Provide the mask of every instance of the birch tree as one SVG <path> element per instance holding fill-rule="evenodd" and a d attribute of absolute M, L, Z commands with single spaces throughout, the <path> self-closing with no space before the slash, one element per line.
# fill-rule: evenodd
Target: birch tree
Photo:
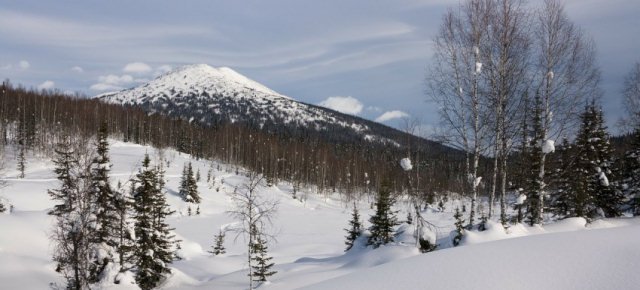
<path fill-rule="evenodd" d="M 562 136 L 568 130 L 575 128 L 579 119 L 580 109 L 586 100 L 590 100 L 599 97 L 599 87 L 600 73 L 595 61 L 595 46 L 592 40 L 585 36 L 584 32 L 569 19 L 561 2 L 557 0 L 546 0 L 536 16 L 533 35 L 535 42 L 534 48 L 536 59 L 534 63 L 533 78 L 534 89 L 541 94 L 542 114 L 540 132 L 536 132 L 542 142 L 533 146 L 543 146 L 548 140 L 552 140 Z M 529 203 L 537 203 L 537 211 L 532 219 L 537 225 L 543 221 L 545 189 L 545 161 L 549 150 L 539 150 L 539 167 L 538 174 L 541 181 L 535 195 L 528 198 Z"/>
<path fill-rule="evenodd" d="M 263 238 L 270 239 L 274 239 L 274 235 L 269 233 L 268 231 L 277 212 L 278 205 L 277 201 L 267 199 L 260 195 L 259 190 L 264 187 L 264 177 L 257 173 L 251 172 L 247 183 L 240 188 L 235 190 L 231 195 L 232 205 L 232 209 L 228 210 L 227 214 L 238 221 L 239 225 L 231 230 L 236 232 L 236 241 L 241 235 L 247 243 L 247 261 L 249 268 L 249 289 L 254 289 L 254 284 L 255 280 L 254 273 L 254 263 L 255 259 L 252 255 L 257 244 L 261 244 Z"/>
<path fill-rule="evenodd" d="M 469 190 L 471 197 L 471 205 L 469 221 L 469 225 L 473 225 L 475 216 L 478 187 L 481 178 L 478 174 L 479 160 L 484 149 L 483 142 L 486 131 L 486 124 L 482 117 L 486 110 L 483 92 L 483 80 L 481 76 L 483 68 L 481 47 L 486 39 L 491 1 L 486 0 L 466 1 L 456 10 L 450 9 L 443 18 L 443 22 L 437 35 L 434 40 L 434 65 L 431 69 L 427 79 L 430 90 L 430 99 L 438 105 L 441 121 L 446 133 L 440 137 L 446 143 L 464 151 L 466 155 L 465 164 L 465 191 Z"/>

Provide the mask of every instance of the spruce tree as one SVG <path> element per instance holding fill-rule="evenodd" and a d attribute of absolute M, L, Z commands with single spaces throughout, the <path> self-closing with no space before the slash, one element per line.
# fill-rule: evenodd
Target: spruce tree
<path fill-rule="evenodd" d="M 542 217 L 540 214 L 545 205 L 541 203 L 541 195 L 545 195 L 544 188 L 545 188 L 544 177 L 540 173 L 540 169 L 543 164 L 543 157 L 542 144 L 546 141 L 542 139 L 543 135 L 541 98 L 539 94 L 536 94 L 535 101 L 535 106 L 532 124 L 532 138 L 528 149 L 529 159 L 529 165 L 530 165 L 525 184 L 525 190 L 527 197 L 526 201 L 527 205 L 527 217 L 530 225 L 542 223 Z"/>
<path fill-rule="evenodd" d="M 639 123 L 633 134 L 632 148 L 625 152 L 624 158 L 620 161 L 621 165 L 620 164 L 622 175 L 622 181 L 618 184 L 618 188 L 626 197 L 629 202 L 628 206 L 634 216 L 640 215 L 640 125 Z"/>
<path fill-rule="evenodd" d="M 57 264 L 56 271 L 61 273 L 65 277 L 67 284 L 66 289 L 88 289 L 91 282 L 90 275 L 91 268 L 89 258 L 91 254 L 92 224 L 92 201 L 88 189 L 83 185 L 87 183 L 87 177 L 82 175 L 82 171 L 75 153 L 71 148 L 68 138 L 58 145 L 55 150 L 56 156 L 53 162 L 56 166 L 54 171 L 61 184 L 58 189 L 52 189 L 47 192 L 56 203 L 49 214 L 56 217 L 55 228 L 52 236 L 55 247 L 53 259 Z"/>
<path fill-rule="evenodd" d="M 19 150 L 17 158 L 17 169 L 19 173 L 18 178 L 22 179 L 23 178 L 25 177 L 26 165 L 26 146 L 24 145 L 19 145 Z"/>
<path fill-rule="evenodd" d="M 551 184 L 555 190 L 554 191 L 550 203 L 550 209 L 554 215 L 562 219 L 570 216 L 574 209 L 572 206 L 572 200 L 575 195 L 572 183 L 574 179 L 570 176 L 573 172 L 573 147 L 566 138 L 565 138 L 557 150 L 559 156 L 556 168 L 551 175 Z"/>
<path fill-rule="evenodd" d="M 462 239 L 464 232 L 464 228 L 463 223 L 464 225 L 464 219 L 462 219 L 462 215 L 458 207 L 455 211 L 454 217 L 456 221 L 455 223 L 455 227 L 456 227 L 454 236 L 452 240 L 453 246 L 458 246 L 460 243 Z"/>
<path fill-rule="evenodd" d="M 212 245 L 212 250 L 208 252 L 214 255 L 219 255 L 224 254 L 226 253 L 226 249 L 224 246 L 225 233 L 221 229 L 218 234 L 214 236 L 215 243 L 213 247 Z"/>
<path fill-rule="evenodd" d="M 143 167 L 136 176 L 136 186 L 134 196 L 136 248 L 134 252 L 136 263 L 136 281 L 139 287 L 144 290 L 151 289 L 157 286 L 164 276 L 172 272 L 168 266 L 174 259 L 175 255 L 172 249 L 173 245 L 171 230 L 164 220 L 171 213 L 168 209 L 162 190 L 159 186 L 158 170 L 150 167 L 150 159 L 146 154 L 143 163 Z"/>
<path fill-rule="evenodd" d="M 395 235 L 394 227 L 399 224 L 395 215 L 397 213 L 391 209 L 395 201 L 391 196 L 391 192 L 388 183 L 385 182 L 381 185 L 375 205 L 376 210 L 374 215 L 369 220 L 371 224 L 369 230 L 372 234 L 368 239 L 367 246 L 371 245 L 373 248 L 377 248 L 381 245 L 385 245 L 394 241 L 394 233 Z"/>
<path fill-rule="evenodd" d="M 132 214 L 133 206 L 132 197 L 135 193 L 135 182 L 132 181 L 128 194 L 119 181 L 115 195 L 115 201 L 114 205 L 117 215 L 117 220 L 115 228 L 115 234 L 117 242 L 116 249 L 118 256 L 118 261 L 120 268 L 120 272 L 124 272 L 130 269 L 133 265 L 133 252 L 135 248 L 134 229 L 130 221 Z"/>
<path fill-rule="evenodd" d="M 622 194 L 611 185 L 608 179 L 612 177 L 611 162 L 611 152 L 609 146 L 608 135 L 603 124 L 602 113 L 593 103 L 586 107 L 585 111 L 581 116 L 582 121 L 580 130 L 576 139 L 576 154 L 571 176 L 572 180 L 569 191 L 568 205 L 570 216 L 576 216 L 591 219 L 601 216 L 620 216 L 619 208 L 622 202 Z"/>
<path fill-rule="evenodd" d="M 361 234 L 362 230 L 362 226 L 360 222 L 360 216 L 354 201 L 353 207 L 353 211 L 351 216 L 351 220 L 349 222 L 349 228 L 344 230 L 348 232 L 347 233 L 345 244 L 347 245 L 346 251 L 350 250 L 353 246 L 355 241 Z"/>
<path fill-rule="evenodd" d="M 277 273 L 277 272 L 270 269 L 274 266 L 274 262 L 270 262 L 273 258 L 267 255 L 267 251 L 268 249 L 266 240 L 256 231 L 254 235 L 254 240 L 251 244 L 250 248 L 251 258 L 251 268 L 253 281 L 259 283 L 266 282 L 267 278 Z"/>
<path fill-rule="evenodd" d="M 27 136 L 25 122 L 26 121 L 22 120 L 18 122 L 17 131 L 18 129 L 17 135 L 17 139 L 19 150 L 17 158 L 17 169 L 19 173 L 18 178 L 25 178 L 26 162 Z"/>
<path fill-rule="evenodd" d="M 190 162 L 184 167 L 180 185 L 179 193 L 183 200 L 187 202 L 194 203 L 200 203 L 200 197 L 198 191 L 196 178 L 194 176 L 193 170 L 191 162 Z"/>
<path fill-rule="evenodd" d="M 596 157 L 594 161 L 595 169 L 595 179 L 591 182 L 594 182 L 595 194 L 595 205 L 598 211 L 598 215 L 606 217 L 617 217 L 621 216 L 621 208 L 624 198 L 621 192 L 617 190 L 614 185 L 616 177 L 613 166 L 613 152 L 610 145 L 610 138 L 605 125 L 602 109 L 592 104 L 590 108 L 594 111 L 595 121 L 595 131 L 591 139 L 591 143 L 595 149 Z"/>
<path fill-rule="evenodd" d="M 98 282 L 102 273 L 109 263 L 113 262 L 118 242 L 116 234 L 119 221 L 118 214 L 116 206 L 117 202 L 114 190 L 111 187 L 109 178 L 110 166 L 108 137 L 107 124 L 103 122 L 98 132 L 96 147 L 97 156 L 93 159 L 91 167 L 91 195 L 95 201 L 94 212 L 96 228 L 93 238 L 93 242 L 95 246 L 95 253 L 92 258 L 92 264 L 90 270 L 91 278 L 92 282 Z"/>

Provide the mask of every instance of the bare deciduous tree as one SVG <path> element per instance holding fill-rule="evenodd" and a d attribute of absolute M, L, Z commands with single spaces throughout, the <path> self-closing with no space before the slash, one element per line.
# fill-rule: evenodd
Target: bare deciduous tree
<path fill-rule="evenodd" d="M 626 118 L 622 119 L 620 123 L 623 127 L 630 131 L 640 128 L 640 62 L 636 62 L 631 70 L 625 78 L 623 90 L 623 106 L 625 109 L 627 114 Z"/>
<path fill-rule="evenodd" d="M 472 202 L 470 213 L 469 224 L 473 225 L 479 181 L 478 170 L 480 157 L 484 149 L 483 143 L 486 131 L 486 124 L 482 118 L 486 109 L 482 93 L 483 81 L 481 77 L 482 72 L 481 49 L 486 38 L 486 33 L 489 21 L 489 12 L 491 1 L 468 1 L 461 5 L 459 10 L 450 9 L 444 16 L 442 25 L 438 34 L 434 40 L 435 46 L 434 65 L 429 73 L 428 84 L 430 91 L 430 97 L 439 107 L 442 124 L 445 129 L 446 134 L 441 136 L 441 140 L 466 152 L 465 172 L 467 188 L 471 193 Z"/>
<path fill-rule="evenodd" d="M 227 214 L 239 222 L 238 226 L 230 229 L 236 233 L 236 241 L 241 235 L 247 243 L 247 260 L 249 268 L 249 290 L 254 288 L 254 282 L 252 260 L 252 248 L 259 238 L 275 239 L 275 235 L 269 232 L 269 229 L 277 212 L 278 202 L 274 200 L 267 199 L 259 193 L 259 189 L 264 188 L 264 177 L 256 172 L 250 172 L 248 182 L 241 187 L 236 189 L 231 195 L 232 205 L 232 209 L 228 210 Z"/>
<path fill-rule="evenodd" d="M 568 130 L 574 129 L 577 123 L 581 106 L 586 100 L 598 98 L 600 93 L 599 86 L 600 72 L 595 61 L 595 46 L 593 41 L 584 35 L 581 29 L 575 26 L 568 17 L 561 2 L 557 0 L 545 0 L 543 7 L 538 11 L 533 36 L 536 44 L 535 49 L 537 59 L 533 73 L 533 80 L 535 91 L 541 96 L 542 116 L 542 126 L 537 134 L 543 143 L 560 137 Z M 527 200 L 537 203 L 537 216 L 533 217 L 536 223 L 541 223 L 543 218 L 545 187 L 545 183 L 541 182 L 536 190 L 538 196 Z M 540 150 L 539 161 L 540 167 L 538 172 L 540 180 L 544 180 L 545 174 L 545 161 L 547 152 Z M 544 144 L 532 144 L 537 147 Z"/>

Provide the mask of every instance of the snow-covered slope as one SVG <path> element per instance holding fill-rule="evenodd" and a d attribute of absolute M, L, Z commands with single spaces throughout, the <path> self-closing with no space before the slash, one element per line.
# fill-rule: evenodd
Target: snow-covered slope
<path fill-rule="evenodd" d="M 414 247 L 413 226 L 404 223 L 398 227 L 397 243 L 373 250 L 364 246 L 367 237 L 362 237 L 351 251 L 344 253 L 344 236 L 350 214 L 349 203 L 338 195 L 316 194 L 311 187 L 299 190 L 296 199 L 292 198 L 292 186 L 282 183 L 275 186 L 260 188 L 260 194 L 280 202 L 273 229 L 277 234 L 277 242 L 269 244 L 269 254 L 274 257 L 276 275 L 272 276 L 268 285 L 262 285 L 259 289 L 296 289 L 309 286 L 315 289 L 634 289 L 640 276 L 632 274 L 640 265 L 640 218 L 615 219 L 598 221 L 586 226 L 584 219 L 570 219 L 543 227 L 513 226 L 506 232 L 496 223 L 490 222 L 488 231 L 468 232 L 461 247 L 450 249 L 449 233 L 453 228 L 452 209 L 461 205 L 459 201 L 451 198 L 444 211 L 428 208 L 421 214 L 438 228 L 434 234 L 441 250 L 421 255 Z M 234 166 L 203 160 L 198 161 L 172 150 L 166 150 L 166 196 L 172 210 L 177 211 L 168 220 L 181 242 L 183 259 L 172 264 L 172 274 L 159 289 L 247 289 L 246 246 L 242 238 L 235 241 L 233 233 L 228 233 L 225 243 L 228 252 L 221 256 L 213 256 L 207 252 L 213 244 L 213 235 L 235 223 L 225 212 L 231 208 L 229 194 L 248 181 L 241 168 L 236 176 Z M 45 213 L 53 206 L 46 189 L 58 187 L 51 162 L 30 155 L 25 179 L 16 179 L 15 152 L 9 146 L 5 151 L 5 171 L 3 176 L 8 185 L 0 190 L 0 197 L 14 205 L 12 213 L 0 214 L 0 289 L 48 289 L 51 282 L 61 284 L 62 278 L 54 270 L 56 265 L 51 261 L 52 247 L 49 238 L 54 220 Z M 150 147 L 111 141 L 112 183 L 125 182 L 135 174 L 146 152 L 157 162 L 160 151 Z M 181 172 L 185 162 L 193 162 L 194 170 L 200 172 L 202 179 L 198 184 L 202 199 L 200 206 L 201 216 L 188 216 L 188 203 L 183 202 L 177 194 Z M 363 220 L 369 220 L 371 197 L 364 197 L 358 204 Z M 136 285 L 105 283 L 99 289 L 137 289 Z M 410 206 L 401 199 L 396 205 L 401 221 Z M 206 182 L 207 170 L 214 168 L 215 182 Z"/>

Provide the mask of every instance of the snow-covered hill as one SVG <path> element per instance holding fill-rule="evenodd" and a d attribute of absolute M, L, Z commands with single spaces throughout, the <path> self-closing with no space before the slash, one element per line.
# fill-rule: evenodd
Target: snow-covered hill
<path fill-rule="evenodd" d="M 438 228 L 434 231 L 441 250 L 421 255 L 414 247 L 413 226 L 405 223 L 398 227 L 397 243 L 373 250 L 363 246 L 365 237 L 349 252 L 343 252 L 345 231 L 350 214 L 349 203 L 338 195 L 317 194 L 308 188 L 297 192 L 297 199 L 293 199 L 290 184 L 282 183 L 276 186 L 260 188 L 260 194 L 280 202 L 273 229 L 277 234 L 277 242 L 269 244 L 269 254 L 274 257 L 276 274 L 261 289 L 296 289 L 309 286 L 315 289 L 631 289 L 640 282 L 638 276 L 630 274 L 639 266 L 640 219 L 618 219 L 599 221 L 586 226 L 584 219 L 571 219 L 543 227 L 512 226 L 506 233 L 498 224 L 490 223 L 487 232 L 468 232 L 461 247 L 451 249 L 449 234 L 453 227 L 452 209 L 461 204 L 453 198 L 443 212 L 429 207 L 421 214 Z M 235 241 L 232 233 L 228 234 L 225 243 L 228 252 L 221 256 L 213 256 L 207 252 L 213 244 L 213 238 L 218 231 L 236 223 L 225 213 L 231 206 L 229 195 L 236 187 L 248 182 L 242 168 L 236 176 L 234 166 L 202 160 L 198 161 L 172 150 L 166 150 L 166 195 L 171 208 L 177 212 L 168 219 L 182 243 L 180 255 L 185 259 L 172 263 L 172 274 L 160 289 L 247 289 L 246 248 L 242 237 Z M 4 178 L 8 185 L 0 190 L 0 197 L 14 205 L 12 213 L 0 214 L 0 289 L 48 289 L 51 282 L 61 284 L 62 278 L 54 271 L 55 265 L 51 260 L 52 245 L 49 238 L 54 220 L 45 213 L 53 206 L 46 189 L 58 187 L 51 162 L 32 156 L 28 159 L 26 178 L 18 179 L 12 150 L 7 148 Z M 111 141 L 112 183 L 125 182 L 136 173 L 145 153 L 149 153 L 157 163 L 159 151 L 151 147 Z M 200 215 L 188 216 L 188 205 L 177 194 L 181 171 L 185 162 L 193 162 L 194 170 L 200 172 L 202 179 L 198 184 L 201 194 Z M 370 198 L 364 197 L 358 204 L 364 221 L 371 215 Z M 403 199 L 396 204 L 399 219 L 403 220 L 409 207 Z M 136 289 L 135 285 L 105 283 L 101 289 Z M 212 167 L 216 182 L 206 182 L 206 174 Z"/>
<path fill-rule="evenodd" d="M 95 97 L 109 103 L 137 106 L 151 112 L 155 112 L 207 125 L 213 125 L 225 123 L 241 123 L 271 131 L 291 131 L 306 130 L 320 134 L 331 135 L 335 138 L 352 141 L 356 140 L 398 145 L 398 143 L 406 141 L 401 132 L 383 125 L 357 117 L 344 114 L 322 107 L 306 104 L 280 94 L 246 77 L 227 67 L 215 68 L 205 64 L 198 64 L 184 66 L 160 76 L 150 82 L 131 89 L 99 95 Z"/>

